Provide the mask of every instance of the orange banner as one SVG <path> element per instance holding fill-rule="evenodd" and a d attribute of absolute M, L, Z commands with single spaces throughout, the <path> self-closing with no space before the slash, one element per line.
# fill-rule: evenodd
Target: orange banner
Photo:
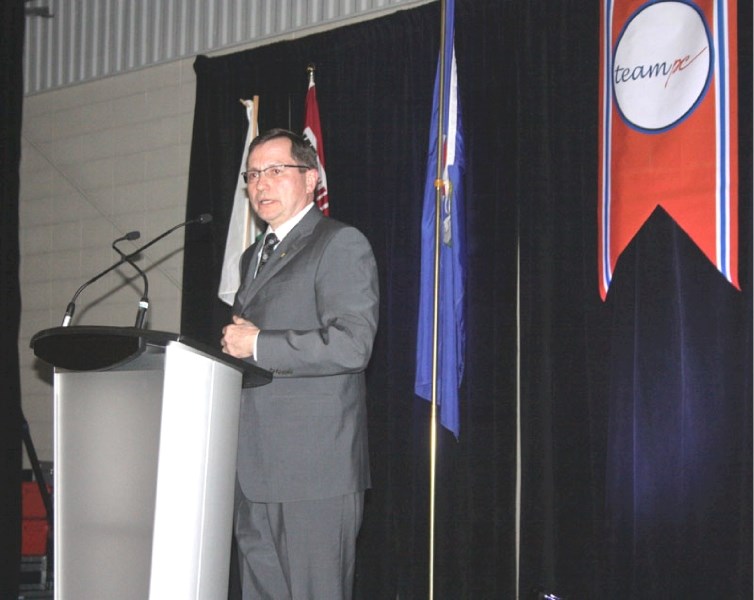
<path fill-rule="evenodd" d="M 673 1 L 603 0 L 600 37 L 601 48 L 600 83 L 598 247 L 599 287 L 602 300 L 606 297 L 619 256 L 658 206 L 663 208 L 689 236 L 732 285 L 738 288 L 738 259 L 737 55 L 736 0 Z"/>

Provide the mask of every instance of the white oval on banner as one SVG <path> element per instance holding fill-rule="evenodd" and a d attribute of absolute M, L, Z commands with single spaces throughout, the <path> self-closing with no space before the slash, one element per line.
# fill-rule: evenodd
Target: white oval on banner
<path fill-rule="evenodd" d="M 619 113 L 629 126 L 647 132 L 659 132 L 675 126 L 693 112 L 707 90 L 712 71 L 712 45 L 708 27 L 700 10 L 691 3 L 670 0 L 645 4 L 628 20 L 616 43 L 614 54 L 612 80 L 614 96 Z"/>

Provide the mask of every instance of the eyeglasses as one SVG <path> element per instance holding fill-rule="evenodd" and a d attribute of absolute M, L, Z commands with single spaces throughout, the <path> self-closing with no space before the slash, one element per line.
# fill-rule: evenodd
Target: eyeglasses
<path fill-rule="evenodd" d="M 310 169 L 306 165 L 292 164 L 275 164 L 262 169 L 252 169 L 241 173 L 245 183 L 249 183 L 259 181 L 263 175 L 269 178 L 274 179 L 279 177 L 284 173 L 287 168 Z"/>

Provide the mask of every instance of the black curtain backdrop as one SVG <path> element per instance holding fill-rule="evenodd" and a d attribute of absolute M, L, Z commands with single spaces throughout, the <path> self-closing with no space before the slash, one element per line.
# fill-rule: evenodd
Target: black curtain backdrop
<path fill-rule="evenodd" d="M 0 209 L 3 213 L 0 228 L 0 267 L 2 286 L 0 292 L 0 354 L 1 358 L 0 393 L 0 527 L 0 598 L 16 598 L 18 594 L 21 540 L 21 406 L 18 343 L 21 304 L 19 280 L 19 168 L 21 153 L 21 135 L 23 84 L 22 66 L 24 31 L 24 3 L 20 0 L 0 3 Z"/>
<path fill-rule="evenodd" d="M 607 302 L 600 301 L 597 286 L 597 90 L 599 6 L 578 1 L 456 1 L 456 46 L 467 152 L 468 326 L 467 368 L 462 390 L 460 441 L 441 429 L 439 443 L 435 572 L 435 593 L 442 598 L 515 598 L 516 589 L 516 396 L 521 388 L 521 598 L 535 597 L 538 588 L 578 598 L 752 597 L 751 344 L 751 7 L 740 1 L 741 292 L 730 287 L 672 221 L 659 209 L 621 258 Z M 230 311 L 215 297 L 246 124 L 239 98 L 261 95 L 260 127 L 302 128 L 307 65 L 314 62 L 324 136 L 332 217 L 357 225 L 372 242 L 380 270 L 381 300 L 380 327 L 368 373 L 371 459 L 374 475 L 358 549 L 357 598 L 425 598 L 428 591 L 428 541 L 429 405 L 412 394 L 418 296 L 420 219 L 433 84 L 439 40 L 439 4 L 435 3 L 365 23 L 222 57 L 196 59 L 197 94 L 187 216 L 213 212 L 212 226 L 187 231 L 182 328 L 185 334 L 216 345 Z M 521 377 L 516 377 L 517 297 L 520 292 Z"/>
<path fill-rule="evenodd" d="M 751 230 L 752 179 L 751 2 L 739 2 L 740 142 L 740 292 L 731 287 L 663 210 L 658 208 L 620 258 L 606 303 L 596 293 L 597 196 L 597 8 L 574 16 L 575 6 L 552 9 L 549 18 L 532 3 L 522 11 L 522 37 L 516 47 L 519 76 L 516 80 L 518 153 L 515 179 L 520 215 L 522 332 L 522 505 L 521 590 L 540 584 L 573 598 L 750 598 L 752 594 L 752 355 Z"/>

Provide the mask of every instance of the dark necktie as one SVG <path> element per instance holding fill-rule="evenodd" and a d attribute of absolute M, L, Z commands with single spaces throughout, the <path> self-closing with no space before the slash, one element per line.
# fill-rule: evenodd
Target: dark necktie
<path fill-rule="evenodd" d="M 275 233 L 268 233 L 265 237 L 263 246 L 259 262 L 257 269 L 257 275 L 261 272 L 263 268 L 268 261 L 270 256 L 278 242 L 278 239 Z"/>

